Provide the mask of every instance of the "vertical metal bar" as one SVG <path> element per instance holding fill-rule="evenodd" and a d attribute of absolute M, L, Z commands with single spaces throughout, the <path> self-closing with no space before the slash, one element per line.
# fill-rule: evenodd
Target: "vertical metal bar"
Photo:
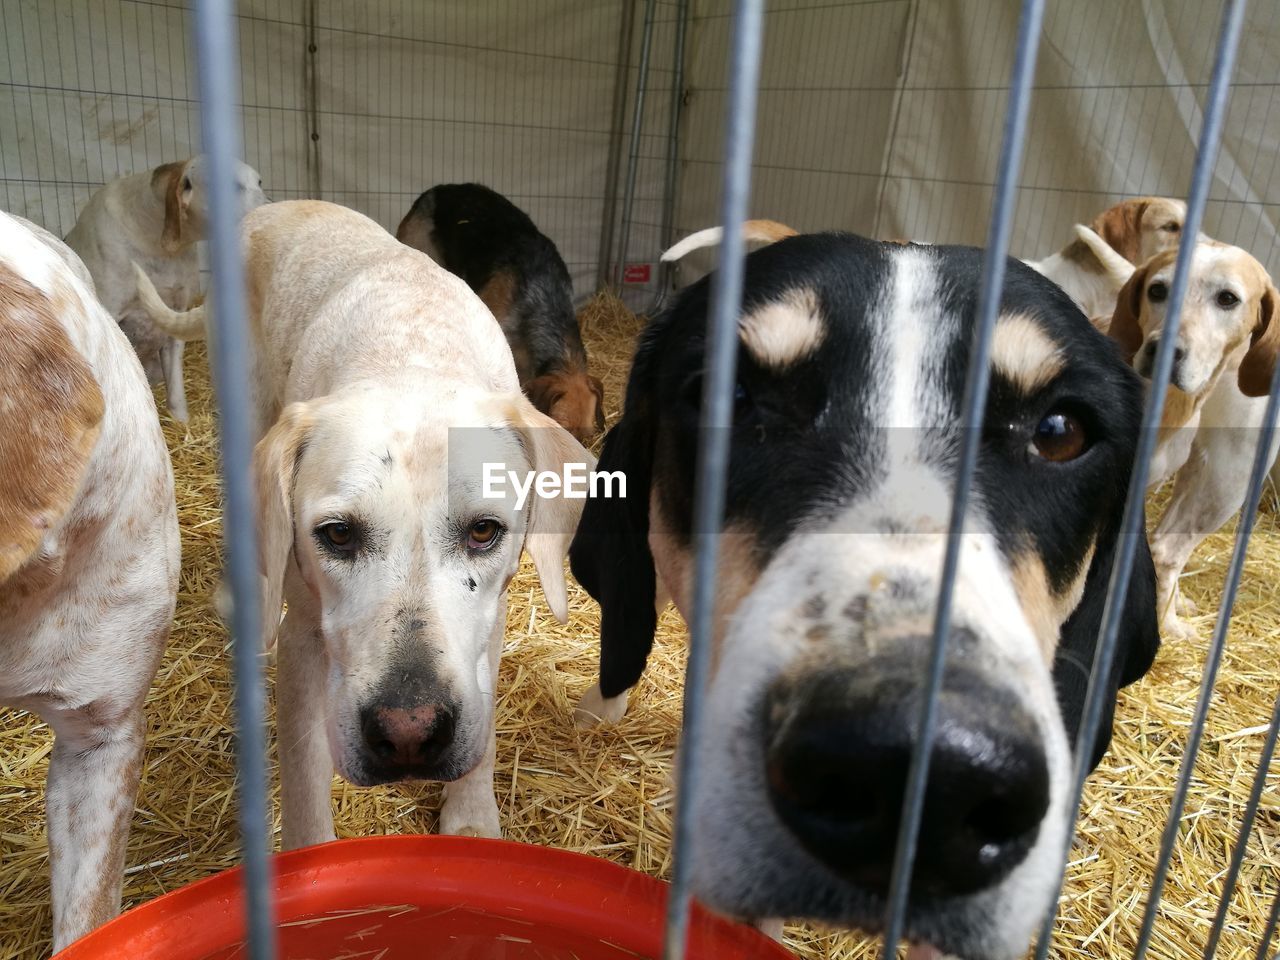
<path fill-rule="evenodd" d="M 1144 505 L 1151 457 L 1154 451 L 1171 372 L 1184 299 L 1189 281 L 1190 264 L 1209 191 L 1245 9 L 1245 0 L 1226 0 L 1187 204 L 1187 211 L 1177 256 L 1164 329 L 1156 355 L 1151 385 L 1121 524 L 1121 533 L 1112 569 L 1099 640 L 1092 667 L 1076 747 L 1074 780 L 1067 807 L 1073 819 L 1060 854 L 1063 871 L 1058 884 L 1059 895 L 1074 835 L 1074 822 L 1089 769 L 1090 747 L 1096 739 L 1117 644 L 1119 629 L 1137 547 L 1143 537 Z M 1043 921 L 1035 960 L 1046 960 L 1059 896 L 1055 896 Z"/>
<path fill-rule="evenodd" d="M 732 32 L 728 109 L 724 147 L 724 176 L 720 218 L 724 231 L 717 271 L 712 280 L 694 502 L 695 563 L 691 643 L 685 679 L 682 734 L 677 773 L 677 803 L 674 822 L 672 887 L 669 894 L 663 960 L 684 960 L 690 910 L 692 815 L 702 771 L 697 761 L 703 737 L 703 703 L 710 662 L 721 523 L 723 519 L 738 342 L 737 325 L 743 291 L 745 244 L 740 225 L 747 219 L 763 26 L 764 0 L 736 0 Z"/>
<path fill-rule="evenodd" d="M 306 111 L 308 197 L 315 199 L 323 199 L 321 189 L 321 156 L 319 122 L 318 66 L 317 62 L 318 42 L 317 38 L 318 10 L 317 0 L 308 0 L 304 11 L 306 50 L 304 61 L 304 91 Z"/>
<path fill-rule="evenodd" d="M 237 29 L 231 0 L 203 0 L 195 5 L 194 36 L 197 52 L 203 141 L 208 171 L 209 211 L 208 236 L 212 274 L 213 348 L 210 352 L 218 404 L 224 500 L 224 551 L 234 601 L 231 619 L 240 825 L 247 909 L 248 956 L 253 960 L 271 960 L 275 955 L 275 938 L 269 889 L 265 696 L 258 656 L 261 629 L 257 537 L 251 475 L 253 414 L 249 406 L 248 348 L 245 315 L 245 290 L 238 230 L 239 206 L 234 169 L 241 149 L 240 128 L 236 121 Z"/>
<path fill-rule="evenodd" d="M 1242 507 L 1236 537 L 1194 716 L 1185 749 L 1147 901 L 1135 957 L 1141 958 L 1149 948 L 1155 920 L 1173 851 L 1178 837 L 1181 818 L 1202 739 L 1216 679 L 1224 651 L 1232 611 L 1237 594 L 1264 486 L 1271 464 L 1271 450 L 1275 429 L 1275 418 L 1280 405 L 1277 387 L 1280 383 L 1280 365 L 1277 365 L 1272 378 L 1263 427 L 1260 432 L 1246 498 Z"/>
<path fill-rule="evenodd" d="M 684 56 L 690 0 L 678 0 L 677 6 L 673 58 L 673 73 L 669 120 L 665 178 L 660 240 L 660 247 L 664 250 L 674 243 L 674 219 L 679 153 L 679 132 L 684 100 Z M 652 316 L 661 309 L 669 293 L 674 264 L 659 263 L 656 290 L 652 301 L 643 313 Z"/>
<path fill-rule="evenodd" d="M 1231 860 L 1224 879 L 1219 904 L 1203 956 L 1204 960 L 1213 960 L 1224 928 L 1226 917 L 1237 880 L 1247 852 L 1249 838 L 1260 804 L 1270 767 L 1280 736 L 1280 694 L 1274 703 L 1269 730 L 1256 768 L 1251 790 L 1242 818 Z"/>
<path fill-rule="evenodd" d="M 887 901 L 883 957 L 895 958 L 902 933 L 936 728 L 936 708 L 943 678 L 955 580 L 958 570 L 964 526 L 982 433 L 989 382 L 991 343 L 1004 281 L 1019 167 L 1023 156 L 1028 113 L 1044 9 L 1044 0 L 1024 0 L 1018 29 L 1012 75 L 976 317 L 963 401 L 963 430 L 933 634 L 925 696 L 919 719 L 919 738 L 910 764 Z"/>
<path fill-rule="evenodd" d="M 1255 960 L 1266 960 L 1280 917 L 1280 889 L 1277 889 L 1277 893 L 1272 906 L 1267 924 L 1263 932 Z"/>
<path fill-rule="evenodd" d="M 621 146 L 629 79 L 630 55 L 634 31 L 635 11 L 634 0 L 623 0 L 614 84 L 608 157 L 606 167 L 605 185 L 596 282 L 596 290 L 603 289 L 610 281 L 609 267 L 612 259 L 616 219 L 618 176 L 621 159 Z"/>
<path fill-rule="evenodd" d="M 615 276 L 615 284 L 620 288 L 625 270 L 631 229 L 635 189 L 638 170 L 640 143 L 643 127 L 645 102 L 646 98 L 656 0 L 646 0 L 636 94 L 630 139 L 626 180 L 624 190 L 618 264 Z"/>

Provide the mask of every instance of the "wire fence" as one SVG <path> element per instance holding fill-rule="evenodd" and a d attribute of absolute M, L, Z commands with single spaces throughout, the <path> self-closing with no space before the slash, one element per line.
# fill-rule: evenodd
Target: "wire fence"
<path fill-rule="evenodd" d="M 270 197 L 319 196 L 361 209 L 392 228 L 420 190 L 442 180 L 481 179 L 508 193 L 559 243 L 581 293 L 613 266 L 602 246 L 653 260 L 672 227 L 726 226 L 712 303 L 697 493 L 696 585 L 688 688 L 697 693 L 708 657 L 728 459 L 724 428 L 732 410 L 742 272 L 741 220 L 771 213 L 799 228 L 840 225 L 882 234 L 986 243 L 982 293 L 963 411 L 969 425 L 982 424 L 990 342 L 1007 251 L 1045 253 L 1070 224 L 1127 193 L 1187 195 L 1186 235 L 1203 228 L 1277 266 L 1276 79 L 1264 77 L 1267 51 L 1247 38 L 1276 35 L 1277 9 L 1236 0 L 1214 5 L 1149 3 L 1121 29 L 1123 4 L 1095 5 L 1088 35 L 1082 14 L 1048 10 L 1042 0 L 1022 4 L 778 3 L 766 15 L 760 0 L 740 0 L 732 9 L 697 7 L 689 24 L 688 112 L 673 131 L 680 4 L 666 0 L 574 11 L 573 6 L 319 3 L 244 3 L 236 21 L 226 0 L 204 0 L 194 13 L 165 2 L 31 4 L 4 0 L 5 72 L 0 75 L 0 142 L 7 207 L 64 234 L 95 185 L 195 151 L 201 124 L 215 203 L 210 235 L 227 527 L 252 530 L 248 467 L 251 431 L 245 396 L 243 288 L 232 210 L 232 160 L 239 152 L 262 172 Z M 261 690 L 255 647 L 257 570 L 252 537 L 230 538 L 243 824 L 251 909 L 249 957 L 271 958 Z M 1169 381 L 1193 245 L 1180 249 L 1128 499 L 1093 675 L 1108 676 L 1132 559 L 1142 528 L 1148 471 Z M 1135 957 L 1146 955 L 1252 531 L 1252 520 L 1269 467 L 1277 371 L 1207 665 Z M 901 933 L 935 702 L 945 658 L 956 551 L 948 552 L 933 639 L 932 682 L 920 721 L 923 743 L 906 799 L 884 953 L 894 956 Z M 668 958 L 682 957 L 688 834 L 701 731 L 697 697 L 690 697 L 686 719 Z M 1236 839 L 1206 958 L 1213 955 L 1280 730 L 1279 699 Z M 972 429 L 956 475 L 950 544 L 960 538 L 980 431 Z M 1079 742 L 1092 743 L 1107 690 L 1091 683 Z M 1190 31 L 1218 38 L 1209 56 L 1158 42 Z M 618 80 L 645 97 L 640 118 L 619 116 Z M 960 62 L 943 54 L 956 32 L 983 40 Z M 1065 111 L 1079 120 L 1072 134 L 1089 147 L 1067 145 L 1050 130 Z M 1105 187 L 1080 159 L 1091 149 L 1108 150 Z M 1088 749 L 1078 749 L 1073 809 L 1079 806 Z M 1098 82 L 1054 85 L 1055 72 L 1083 71 Z M 1038 938 L 1039 957 L 1051 950 L 1055 905 Z M 1152 56 L 1121 56 L 1139 29 Z M 680 141 L 679 178 L 669 178 L 673 132 Z M 855 36 L 861 53 L 839 55 L 839 36 Z M 238 127 L 233 114 L 236 77 L 244 104 Z M 619 236 L 602 227 L 620 203 Z M 1270 951 L 1275 910 L 1256 956 Z M 1081 37 L 1111 36 L 1099 51 Z M 655 273 L 638 293 L 655 293 Z"/>

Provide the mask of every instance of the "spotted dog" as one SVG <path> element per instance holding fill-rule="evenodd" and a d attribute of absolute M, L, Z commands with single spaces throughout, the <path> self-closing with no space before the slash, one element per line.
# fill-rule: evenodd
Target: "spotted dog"
<path fill-rule="evenodd" d="M 905 780 L 915 738 L 960 439 L 960 408 L 983 254 L 971 248 L 888 244 L 838 232 L 791 237 L 749 255 L 739 325 L 738 368 L 700 792 L 694 799 L 696 895 L 724 913 L 754 919 L 800 916 L 876 930 L 882 923 Z M 994 336 L 991 388 L 955 594 L 948 661 L 907 918 L 907 935 L 924 954 L 941 951 L 970 959 L 1019 957 L 1052 899 L 1066 829 L 1071 760 L 1140 426 L 1142 382 L 1056 285 L 1011 260 Z M 579 705 L 581 718 L 619 718 L 647 660 L 663 588 L 688 615 L 694 542 L 693 494 L 710 283 L 704 278 L 642 333 L 621 419 L 607 436 L 598 469 L 627 472 L 628 499 L 589 501 L 570 552 L 573 573 L 602 607 L 600 680 Z M 1158 648 L 1152 561 L 1144 540 L 1139 546 L 1108 689 L 1113 692 L 1146 672 Z M 1110 741 L 1113 695 L 1098 740 L 1083 747 L 1095 765 Z"/>

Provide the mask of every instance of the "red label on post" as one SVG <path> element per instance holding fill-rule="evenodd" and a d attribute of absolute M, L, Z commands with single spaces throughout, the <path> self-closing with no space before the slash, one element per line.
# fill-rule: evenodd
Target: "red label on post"
<path fill-rule="evenodd" d="M 631 284 L 646 284 L 650 282 L 651 278 L 651 263 L 643 263 L 641 264 L 629 264 L 624 268 L 623 277 L 624 283 Z"/>

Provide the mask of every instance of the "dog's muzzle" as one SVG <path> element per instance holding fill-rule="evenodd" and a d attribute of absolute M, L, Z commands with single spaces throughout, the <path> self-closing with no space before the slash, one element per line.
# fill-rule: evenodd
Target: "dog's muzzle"
<path fill-rule="evenodd" d="M 774 681 L 765 695 L 765 768 L 769 801 L 784 826 L 809 853 L 842 878 L 876 896 L 887 894 L 909 768 L 917 742 L 929 638 L 902 639 L 894 652 L 876 656 L 859 665 L 822 666 Z M 936 727 L 912 886 L 912 896 L 949 897 L 972 893 L 995 885 L 1028 855 L 1050 804 L 1049 770 L 1035 721 L 1011 689 L 997 685 L 962 662 L 948 668 L 937 707 Z M 965 631 L 956 631 L 951 648 L 961 651 L 973 644 Z"/>

